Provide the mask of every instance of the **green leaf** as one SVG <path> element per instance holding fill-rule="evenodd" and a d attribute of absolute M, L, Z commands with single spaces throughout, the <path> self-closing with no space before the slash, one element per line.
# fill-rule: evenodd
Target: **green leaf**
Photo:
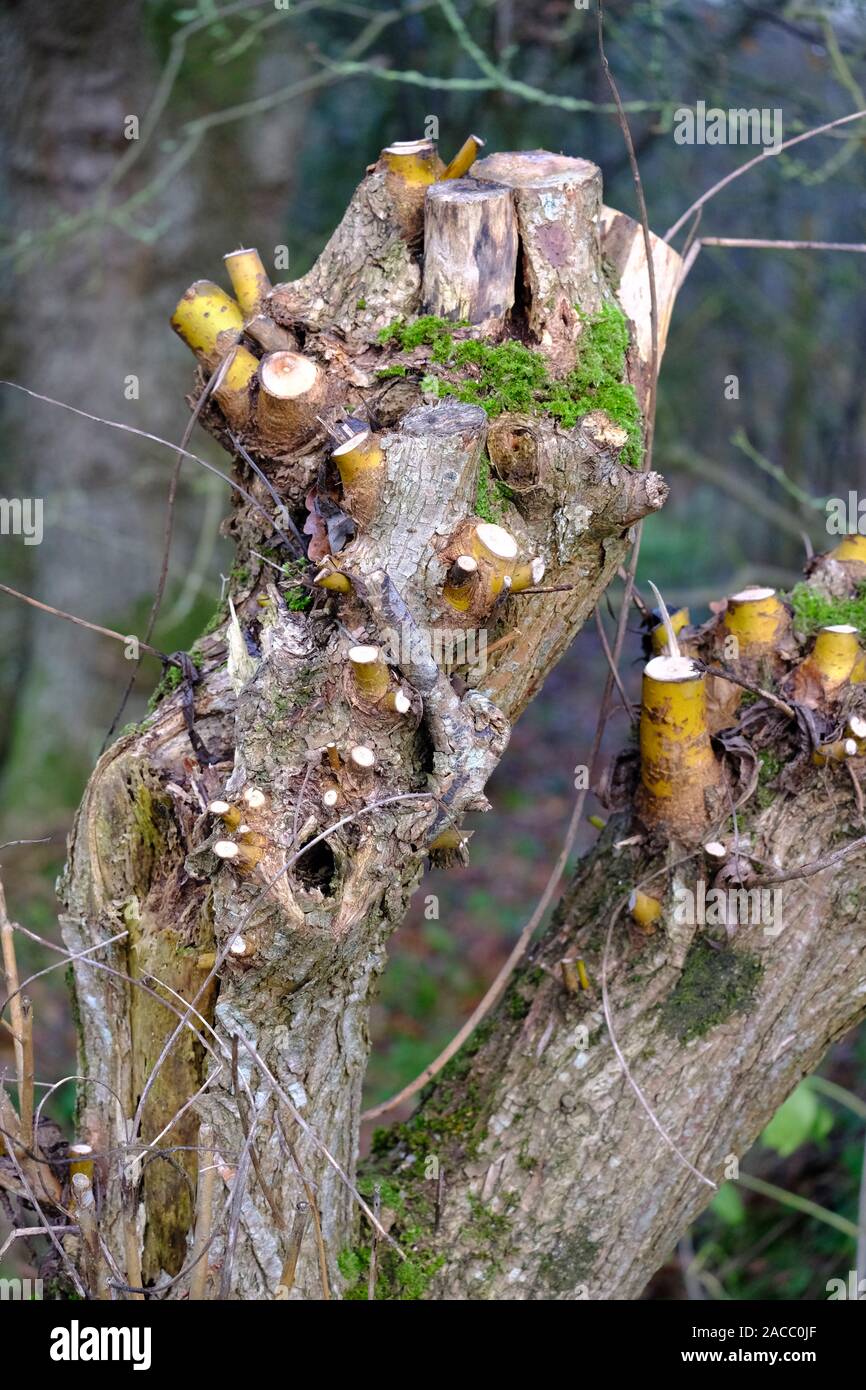
<path fill-rule="evenodd" d="M 746 1214 L 745 1206 L 738 1190 L 733 1182 L 725 1182 L 718 1190 L 711 1203 L 711 1208 L 715 1215 L 726 1225 L 733 1226 L 741 1224 L 745 1219 Z"/>
<path fill-rule="evenodd" d="M 808 1084 L 804 1083 L 797 1087 L 778 1110 L 761 1135 L 761 1142 L 783 1158 L 789 1157 L 802 1145 L 811 1141 L 820 1141 L 829 1133 L 834 1121 L 833 1113 L 820 1103 Z"/>

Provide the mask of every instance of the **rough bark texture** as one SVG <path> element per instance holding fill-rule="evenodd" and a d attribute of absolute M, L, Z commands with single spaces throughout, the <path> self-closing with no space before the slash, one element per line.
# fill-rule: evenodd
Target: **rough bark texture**
<path fill-rule="evenodd" d="M 581 331 L 581 315 L 596 315 L 604 299 L 605 287 L 600 264 L 601 172 L 592 162 L 538 150 L 517 154 L 505 151 L 491 155 L 473 165 L 473 177 L 513 188 L 521 243 L 522 292 L 530 334 L 548 350 L 555 365 L 565 371 L 573 365 Z"/>
<path fill-rule="evenodd" d="M 374 372 L 387 357 L 370 332 L 420 310 L 421 269 L 417 199 L 378 165 L 367 176 L 318 264 L 301 281 L 274 289 L 267 310 L 329 378 L 329 427 L 349 410 L 376 433 L 381 451 L 374 513 L 351 534 L 324 429 L 300 451 L 282 451 L 256 434 L 256 380 L 242 440 L 291 516 L 350 583 L 345 594 L 321 593 L 310 612 L 297 611 L 304 593 L 254 553 L 269 545 L 278 563 L 289 558 L 255 509 L 239 502 L 229 527 L 239 549 L 231 584 L 233 609 L 195 649 L 196 667 L 139 731 L 124 736 L 97 765 L 76 822 L 64 892 L 66 941 L 79 952 L 124 929 L 129 935 L 97 958 L 151 988 L 151 995 L 81 960 L 75 966 L 84 1074 L 79 1131 L 103 1152 L 103 1226 L 114 1250 L 122 1250 L 121 1159 L 169 1129 L 156 1147 L 188 1146 L 175 1155 L 152 1153 L 135 1167 L 134 1216 L 150 1281 L 182 1269 L 190 1236 L 198 1117 L 212 1124 L 220 1176 L 209 1286 L 237 1298 L 271 1298 L 280 1281 L 294 1211 L 314 1187 L 331 1285 L 341 1287 L 336 1259 L 351 1237 L 352 1197 L 320 1145 L 349 1173 L 355 1162 L 369 1000 L 390 933 L 402 918 L 432 842 L 471 810 L 485 810 L 484 784 L 506 746 L 511 725 L 596 603 L 627 550 L 629 525 L 662 504 L 667 489 L 656 474 L 637 474 L 617 461 L 626 434 L 596 412 L 567 430 L 540 416 L 529 421 L 540 487 L 528 498 L 503 499 L 498 520 L 515 536 L 521 562 L 542 555 L 558 592 L 497 597 L 467 624 L 441 598 L 444 577 L 478 518 L 490 421 L 482 408 L 454 400 L 427 406 L 411 381 L 380 383 Z M 557 235 L 574 264 L 585 267 L 586 313 L 594 312 L 602 273 L 596 207 L 568 196 Z M 386 650 L 393 677 L 412 702 L 407 715 L 365 700 L 352 678 L 346 651 L 360 641 Z M 244 807 L 239 856 L 226 864 L 211 851 L 226 832 L 205 810 L 215 796 Z M 321 1297 L 323 1284 L 313 1235 L 303 1245 L 291 1297 Z M 152 1085 L 147 1079 L 188 999 L 206 1020 L 174 1046 Z M 273 493 L 245 463 L 238 474 L 260 508 L 273 515 Z M 201 418 L 232 449 L 218 408 L 209 404 Z M 357 744 L 372 749 L 376 764 L 366 773 L 349 758 Z M 258 1051 L 267 1072 L 237 1043 L 236 1085 L 229 1053 L 234 1035 Z M 284 873 L 287 856 L 327 830 L 326 838 Z M 265 793 L 252 810 L 241 795 L 253 787 Z M 208 1076 L 207 1092 L 187 1105 Z M 336 789 L 336 809 L 322 800 Z"/>
<path fill-rule="evenodd" d="M 491 333 L 499 332 L 514 301 L 518 239 L 514 205 L 509 190 L 462 178 L 436 186 L 427 196 L 425 214 L 425 246 L 422 297 L 425 312 L 450 320 L 464 320 Z"/>
<path fill-rule="evenodd" d="M 639 850 L 612 847 L 634 828 L 617 816 L 572 886 L 545 941 L 535 950 L 477 1052 L 434 1092 L 401 1141 L 394 1182 L 411 1181 L 430 1211 L 436 1184 L 424 1180 L 424 1157 L 436 1152 L 445 1175 L 440 1231 L 426 1246 L 426 1259 L 444 1262 L 424 1293 L 429 1298 L 602 1300 L 635 1298 L 713 1193 L 689 1171 L 654 1127 L 614 1052 L 600 997 L 601 961 L 608 924 L 625 892 L 660 864 Z M 794 1086 L 817 1065 L 827 1048 L 866 1014 L 866 938 L 863 931 L 863 859 L 782 886 L 783 929 L 777 936 L 760 924 L 739 927 L 729 946 L 707 945 L 707 928 L 676 926 L 669 904 L 662 930 L 646 938 L 621 914 L 615 927 L 608 971 L 612 1025 L 634 1080 L 667 1133 L 694 1167 L 718 1184 L 730 1175 L 730 1156 L 741 1157 Z M 767 863 L 793 870 L 839 844 L 842 832 L 857 819 L 853 796 L 840 781 L 793 800 L 781 797 L 755 825 Z M 583 958 L 593 988 L 571 995 L 564 984 L 560 960 Z M 695 881 L 693 862 L 679 871 L 684 882 Z"/>

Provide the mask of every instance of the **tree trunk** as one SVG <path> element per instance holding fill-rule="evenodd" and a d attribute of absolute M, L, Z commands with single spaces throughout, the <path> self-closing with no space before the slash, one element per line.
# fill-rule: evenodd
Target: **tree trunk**
<path fill-rule="evenodd" d="M 795 1085 L 817 1066 L 828 1047 L 866 1014 L 866 942 L 862 926 L 864 883 L 862 856 L 814 876 L 781 884 L 783 930 L 760 923 L 739 926 L 730 944 L 711 943 L 707 927 L 677 926 L 669 906 L 662 930 L 645 937 L 621 912 L 614 926 L 607 970 L 610 1018 L 632 1080 L 627 1079 L 606 1025 L 601 996 L 602 955 L 611 918 L 631 887 L 666 862 L 638 847 L 614 848 L 635 830 L 626 817 L 616 816 L 572 884 L 544 941 L 535 949 L 490 1026 L 474 1038 L 403 1131 L 381 1140 L 370 1178 L 382 1172 L 399 1195 L 391 1199 L 425 1234 L 407 1243 L 408 1259 L 421 1274 L 437 1272 L 423 1287 L 424 1298 L 603 1300 L 636 1298 L 714 1193 L 686 1164 L 716 1184 L 736 1174 L 736 1164 Z M 753 841 L 766 863 L 792 871 L 839 846 L 840 830 L 857 819 L 853 795 L 840 784 L 832 811 L 824 786 L 795 798 L 782 796 L 753 823 Z M 570 993 L 560 963 L 578 957 L 584 962 L 591 988 Z M 431 1230 L 437 1182 L 429 1156 L 438 1158 L 444 1189 L 438 1231 Z M 669 876 L 694 883 L 694 860 Z M 681 1155 L 660 1134 L 634 1086 Z M 392 1289 L 406 1279 L 391 1262 Z"/>
<path fill-rule="evenodd" d="M 709 793 L 723 779 L 728 807 L 716 819 L 693 795 L 698 763 L 678 789 L 686 744 L 668 761 L 674 798 L 681 794 L 691 809 L 691 825 L 666 811 L 677 837 L 662 829 L 650 806 L 657 733 L 666 721 L 678 740 L 686 722 L 681 706 L 654 707 L 645 673 L 639 787 L 634 749 L 619 758 L 605 784 L 614 814 L 500 1006 L 433 1085 L 409 1122 L 377 1136 L 367 1181 L 382 1188 L 392 1234 L 399 1234 L 403 1256 L 380 1259 L 379 1297 L 598 1300 L 635 1298 L 724 1180 L 738 1176 L 738 1162 L 790 1091 L 818 1065 L 827 1048 L 866 1015 L 863 800 L 859 782 L 866 742 L 866 664 L 853 627 L 828 626 L 811 645 L 770 589 L 739 594 L 702 628 L 680 631 L 685 657 L 714 662 L 721 647 L 738 677 L 781 690 L 743 706 L 743 687 L 708 676 L 706 725 L 718 729 Z M 851 597 L 866 572 L 866 548 L 858 537 L 811 563 L 808 584 L 825 599 Z M 357 1281 L 350 1296 L 364 1296 L 370 1238 L 363 1232 L 346 1265 Z"/>
<path fill-rule="evenodd" d="M 310 274 L 255 306 L 255 324 L 201 419 L 234 454 L 244 491 L 229 526 L 239 548 L 228 606 L 141 730 L 123 736 L 97 765 L 77 818 L 65 882 L 64 939 L 76 954 L 123 933 L 111 946 L 74 963 L 83 1073 L 78 1136 L 97 1148 L 102 1230 L 121 1268 L 123 1250 L 139 1249 L 146 1284 L 177 1275 L 187 1263 L 194 1215 L 198 1120 L 208 1120 L 219 1178 L 208 1259 L 208 1290 L 238 1298 L 317 1297 L 344 1284 L 336 1261 L 351 1240 L 361 1085 L 368 1055 L 367 1012 L 389 933 L 401 920 L 426 858 L 465 854 L 463 815 L 486 808 L 484 785 L 508 741 L 509 728 L 593 608 L 627 552 L 629 526 L 665 500 L 663 481 L 617 461 L 630 433 L 601 410 L 575 411 L 547 371 L 545 307 L 524 284 L 508 332 L 534 343 L 504 343 L 534 375 L 534 395 L 514 397 L 509 365 L 472 329 L 412 341 L 411 318 L 421 307 L 424 192 L 388 151 L 362 182 L 342 223 Z M 561 224 L 549 223 L 565 285 L 572 264 L 592 293 L 588 312 L 617 302 L 603 275 L 597 211 L 592 201 L 565 199 Z M 273 400 L 261 406 L 265 371 L 255 369 L 264 314 L 302 351 L 266 374 L 284 399 L 283 436 L 275 437 Z M 210 370 L 217 334 L 233 316 L 189 322 L 212 292 L 199 285 L 173 320 Z M 494 480 L 487 452 L 489 415 L 497 416 L 499 477 L 527 459 L 533 481 L 510 489 Z M 291 553 L 280 548 L 294 522 L 310 536 L 311 571 L 278 572 Z M 316 1209 L 294 1273 L 292 1223 L 310 1200 Z M 457 593 L 449 578 L 463 555 L 470 581 Z M 620 383 L 640 377 L 630 354 L 619 362 Z M 372 335 L 400 318 L 410 326 L 391 329 L 383 346 Z M 547 399 L 559 401 L 559 423 L 544 412 Z M 305 392 L 314 390 L 317 409 L 304 411 Z M 427 156 L 428 184 L 441 166 Z"/>

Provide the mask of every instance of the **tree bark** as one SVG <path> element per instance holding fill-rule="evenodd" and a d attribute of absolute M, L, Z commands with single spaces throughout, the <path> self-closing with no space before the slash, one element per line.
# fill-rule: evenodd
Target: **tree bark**
<path fill-rule="evenodd" d="M 292 334 L 327 381 L 326 409 L 315 436 L 292 448 L 257 430 L 258 375 L 253 371 L 239 438 L 259 468 L 236 464 L 245 492 L 229 524 L 239 550 L 227 610 L 143 728 L 120 739 L 96 767 L 76 822 L 65 883 L 64 937 L 74 953 L 83 1076 L 78 1130 L 100 1153 L 101 1224 L 113 1251 L 139 1244 L 144 1281 L 157 1284 L 185 1268 L 193 1228 L 198 1120 L 210 1125 L 219 1179 L 207 1288 L 220 1296 L 317 1298 L 344 1285 L 336 1260 L 351 1238 L 354 1201 L 347 1180 L 356 1163 L 361 1084 L 368 1054 L 367 1012 L 388 936 L 402 918 L 427 856 L 446 852 L 467 811 L 487 809 L 483 786 L 506 746 L 511 724 L 587 617 L 627 552 L 630 524 L 662 505 L 667 489 L 657 474 L 633 472 L 617 460 L 626 436 L 597 412 L 567 430 L 538 415 L 529 424 L 540 486 L 528 501 L 503 497 L 496 526 L 477 514 L 490 422 L 481 407 L 450 399 L 428 406 L 411 378 L 399 381 L 399 406 L 375 374 L 389 353 L 371 342 L 371 331 L 420 312 L 422 275 L 417 193 L 380 162 L 367 176 L 318 264 L 301 280 L 274 290 L 263 312 Z M 338 583 L 318 590 L 311 612 L 298 611 L 298 590 L 260 556 L 266 546 L 278 556 L 287 516 L 312 537 Z M 558 235 L 596 294 L 602 272 L 595 205 L 567 199 Z M 376 645 L 388 664 L 389 699 L 368 699 L 346 658 L 357 643 Z M 293 1214 L 312 1199 L 321 1237 L 304 1241 L 291 1289 L 281 1286 Z M 459 554 L 480 556 L 469 616 L 450 607 L 442 588 Z M 542 556 L 556 592 L 510 595 L 508 549 L 523 567 Z M 235 453 L 220 408 L 208 404 L 201 419 Z M 339 453 L 341 487 L 331 460 L 334 438 L 362 439 L 365 447 Z M 262 517 L 273 515 L 273 490 L 281 497 L 277 536 Z M 123 937 L 87 959 L 80 954 L 123 932 Z M 206 809 L 214 799 L 229 804 L 217 817 Z"/>
<path fill-rule="evenodd" d="M 621 912 L 613 928 L 608 964 L 609 1014 L 632 1079 L 682 1159 L 659 1133 L 616 1054 L 601 1000 L 602 956 L 611 918 L 630 888 L 666 862 L 639 847 L 615 848 L 635 830 L 626 816 L 610 821 L 597 849 L 580 868 L 544 941 L 534 950 L 471 1059 L 464 1052 L 397 1139 L 378 1161 L 415 1214 L 433 1209 L 435 1182 L 425 1178 L 425 1161 L 434 1153 L 445 1176 L 439 1231 L 411 1247 L 409 1257 L 428 1269 L 443 1261 L 422 1296 L 434 1299 L 603 1300 L 636 1298 L 714 1193 L 683 1161 L 720 1185 L 791 1090 L 817 1066 L 828 1047 L 866 1015 L 866 940 L 862 930 L 863 855 L 807 878 L 782 883 L 783 928 L 778 935 L 761 923 L 739 927 L 730 945 L 709 945 L 707 927 L 677 927 L 668 911 L 661 931 L 644 937 Z M 834 783 L 832 810 L 825 785 L 794 798 L 782 796 L 756 820 L 752 834 L 766 863 L 791 872 L 840 846 L 840 831 L 857 820 L 851 787 Z M 585 962 L 591 988 L 570 994 L 559 962 L 577 957 Z M 695 884 L 694 860 L 670 876 Z"/>

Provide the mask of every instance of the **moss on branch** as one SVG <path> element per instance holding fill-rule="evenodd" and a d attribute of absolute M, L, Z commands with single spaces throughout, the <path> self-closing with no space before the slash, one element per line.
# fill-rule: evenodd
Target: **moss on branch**
<path fill-rule="evenodd" d="M 436 384 L 436 394 L 481 406 L 491 419 L 506 412 L 553 416 L 567 429 L 591 411 L 601 409 L 626 430 L 629 437 L 621 456 L 624 463 L 637 468 L 642 454 L 641 415 L 634 389 L 623 380 L 629 339 L 627 322 L 620 308 L 607 302 L 596 317 L 585 318 L 577 366 L 562 380 L 551 377 L 545 355 L 513 339 L 495 344 L 459 335 L 467 326 L 427 315 L 409 323 L 399 320 L 381 331 L 378 342 L 401 353 L 411 353 L 421 348 L 429 348 L 428 365 L 443 369 L 438 373 L 428 370 L 425 375 L 425 386 Z M 393 362 L 380 369 L 378 375 L 404 375 L 408 364 Z"/>
<path fill-rule="evenodd" d="M 826 595 L 817 586 L 804 581 L 797 584 L 788 595 L 793 611 L 794 626 L 796 631 L 806 637 L 814 635 L 820 628 L 830 625 L 850 624 L 858 628 L 861 637 L 866 639 L 866 586 L 861 586 L 853 596 L 836 598 Z"/>

